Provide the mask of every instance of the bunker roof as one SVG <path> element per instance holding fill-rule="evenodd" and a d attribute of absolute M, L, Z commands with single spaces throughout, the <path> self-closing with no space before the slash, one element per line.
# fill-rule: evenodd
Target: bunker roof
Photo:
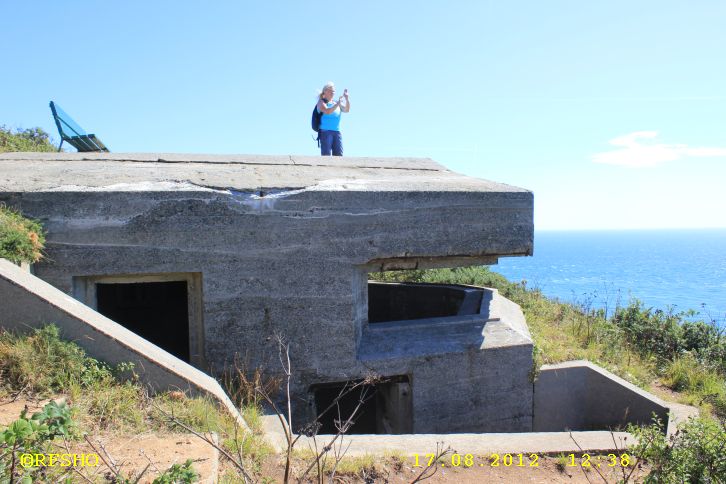
<path fill-rule="evenodd" d="M 440 192 L 528 192 L 523 189 L 504 184 L 470 177 L 455 173 L 428 158 L 324 157 L 301 156 L 186 154 L 168 153 L 8 153 L 0 154 L 0 192 L 84 191 L 156 191 L 222 189 L 241 190 L 300 189 L 324 191 L 369 191 Z"/>

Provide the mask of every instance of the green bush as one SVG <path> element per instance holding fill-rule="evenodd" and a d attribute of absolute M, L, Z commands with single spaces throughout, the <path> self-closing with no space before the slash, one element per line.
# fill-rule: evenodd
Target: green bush
<path fill-rule="evenodd" d="M 461 267 L 459 268 L 447 268 L 441 269 L 419 270 L 389 271 L 369 274 L 369 279 L 384 282 L 438 283 L 471 285 L 496 288 L 504 293 L 514 293 L 520 291 L 519 285 L 511 283 L 502 275 L 492 272 L 486 267 Z"/>
<path fill-rule="evenodd" d="M 53 144 L 48 134 L 40 128 L 18 129 L 14 130 L 5 126 L 0 126 L 0 153 L 5 152 L 48 152 L 57 151 L 57 149 Z"/>
<path fill-rule="evenodd" d="M 627 338 L 641 351 L 652 354 L 663 360 L 672 360 L 685 350 L 682 328 L 680 324 L 682 320 L 682 313 L 676 314 L 659 310 L 654 311 L 650 308 L 644 308 L 642 302 L 635 300 L 623 308 L 618 308 L 612 320 L 617 325 L 624 330 Z"/>
<path fill-rule="evenodd" d="M 628 431 L 634 435 L 639 442 L 628 449 L 636 456 L 650 464 L 651 470 L 644 482 L 649 483 L 721 483 L 726 475 L 726 431 L 725 423 L 704 419 L 691 418 L 680 426 L 677 432 L 669 438 L 664 435 L 661 422 L 657 422 L 649 427 L 641 427 L 629 426 Z"/>
<path fill-rule="evenodd" d="M 22 262 L 38 262 L 42 257 L 42 252 L 45 242 L 45 238 L 43 230 L 39 222 L 27 219 L 23 217 L 19 213 L 0 204 L 0 257 L 5 258 L 17 263 Z"/>
<path fill-rule="evenodd" d="M 191 483 L 197 481 L 199 477 L 192 465 L 192 461 L 189 459 L 183 464 L 174 464 L 162 474 L 153 481 L 152 484 L 170 484 Z"/>
<path fill-rule="evenodd" d="M 716 326 L 715 322 L 691 321 L 686 321 L 682 323 L 682 337 L 685 350 L 690 351 L 701 364 L 709 366 L 725 375 L 726 373 L 726 336 L 723 331 Z"/>
<path fill-rule="evenodd" d="M 24 454 L 45 454 L 50 449 L 50 445 L 56 437 L 70 438 L 75 436 L 75 423 L 72 419 L 70 409 L 63 403 L 49 402 L 41 411 L 36 413 L 31 417 L 27 417 L 27 410 L 22 411 L 20 417 L 0 432 L 0 477 L 3 482 L 16 482 L 27 483 L 56 481 L 47 477 L 48 468 L 29 465 L 24 465 L 20 457 Z"/>
<path fill-rule="evenodd" d="M 726 338 L 715 322 L 691 321 L 687 319 L 696 315 L 693 311 L 676 313 L 644 308 L 640 301 L 634 300 L 626 307 L 618 309 L 612 319 L 613 323 L 623 329 L 629 342 L 641 352 L 649 356 L 653 356 L 662 362 L 672 361 L 686 354 L 690 354 L 704 367 L 726 374 Z"/>

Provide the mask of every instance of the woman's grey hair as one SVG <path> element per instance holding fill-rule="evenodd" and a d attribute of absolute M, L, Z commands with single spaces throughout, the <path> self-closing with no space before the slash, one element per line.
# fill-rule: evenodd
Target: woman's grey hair
<path fill-rule="evenodd" d="M 318 98 L 321 99 L 322 99 L 324 92 L 327 89 L 335 89 L 335 86 L 333 82 L 332 81 L 328 81 L 323 87 L 322 90 L 318 92 Z"/>

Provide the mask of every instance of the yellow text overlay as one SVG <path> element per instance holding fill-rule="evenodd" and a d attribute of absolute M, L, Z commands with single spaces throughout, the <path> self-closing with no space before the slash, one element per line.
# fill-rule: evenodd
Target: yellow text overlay
<path fill-rule="evenodd" d="M 96 453 L 84 454 L 63 454 L 59 453 L 39 454 L 26 453 L 20 455 L 20 463 L 22 467 L 75 467 L 97 467 L 99 464 L 99 457 Z"/>

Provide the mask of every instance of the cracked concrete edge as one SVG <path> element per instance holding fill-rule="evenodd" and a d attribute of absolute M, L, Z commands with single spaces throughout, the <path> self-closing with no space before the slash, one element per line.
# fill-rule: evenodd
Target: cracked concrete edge
<path fill-rule="evenodd" d="M 244 430 L 249 430 L 247 423 L 222 388 L 217 380 L 125 328 L 7 260 L 0 258 L 0 299 L 7 302 L 3 304 L 0 326 L 9 331 L 21 331 L 42 326 L 51 322 L 57 325 L 65 337 L 77 343 L 91 356 L 113 365 L 125 362 L 132 362 L 140 378 L 152 391 L 177 389 L 191 393 L 211 397 L 227 410 Z"/>
<path fill-rule="evenodd" d="M 329 157 L 294 155 L 223 154 L 161 153 L 90 153 L 62 152 L 58 153 L 48 152 L 10 152 L 0 154 L 0 160 L 17 160 L 30 161 L 34 160 L 55 161 L 110 161 L 136 163 L 195 163 L 218 164 L 275 165 L 283 165 L 350 168 L 375 168 L 401 170 L 449 172 L 449 170 L 429 158 L 400 157 L 392 158 L 368 157 Z"/>
<path fill-rule="evenodd" d="M 109 191 L 191 190 L 194 185 L 204 191 L 232 189 L 249 191 L 285 188 L 295 189 L 306 188 L 311 191 L 458 192 L 493 193 L 527 197 L 528 191 L 517 187 L 456 173 L 427 158 L 378 158 L 320 157 L 257 155 L 224 155 L 149 153 L 6 153 L 0 155 L 0 192 L 42 192 L 51 190 L 78 191 L 98 190 Z M 147 183 L 171 183 L 170 187 L 156 186 L 144 188 Z"/>

